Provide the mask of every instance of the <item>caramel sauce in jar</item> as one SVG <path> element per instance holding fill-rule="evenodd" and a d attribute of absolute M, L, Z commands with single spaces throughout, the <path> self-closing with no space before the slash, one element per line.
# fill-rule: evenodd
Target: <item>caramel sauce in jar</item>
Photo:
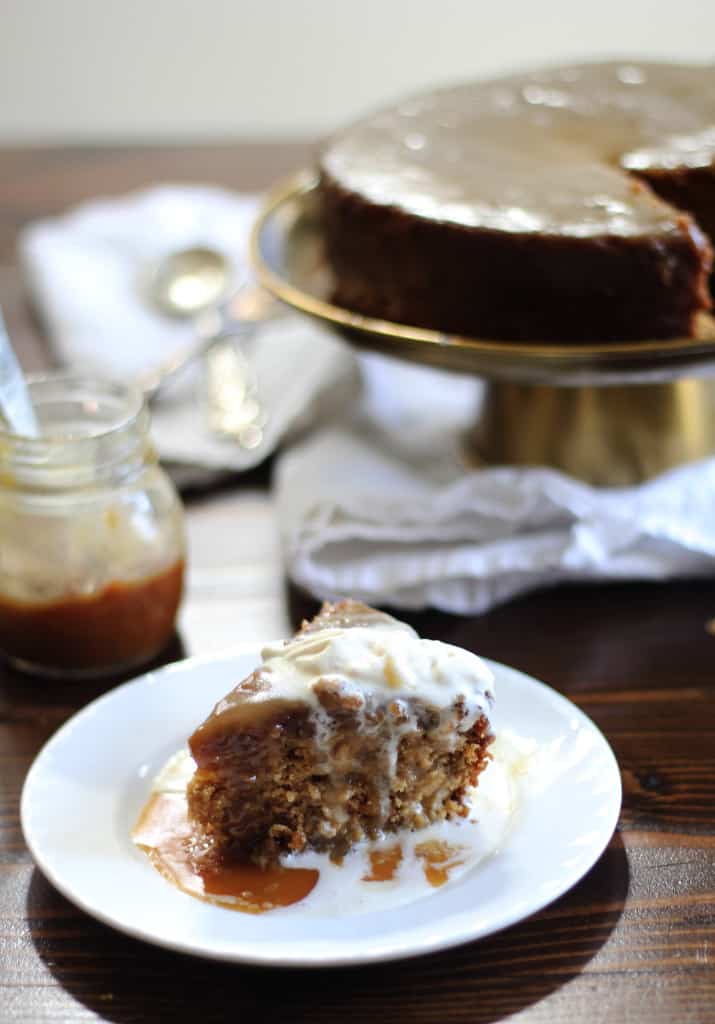
<path fill-rule="evenodd" d="M 131 387 L 89 376 L 49 375 L 27 381 L 40 428 L 39 437 L 22 437 L 0 429 L 0 652 L 21 670 L 41 675 L 64 677 L 106 674 L 151 660 L 169 643 L 183 589 L 185 548 L 182 507 L 172 483 L 158 463 L 149 439 L 149 414 L 141 394 Z"/>
<path fill-rule="evenodd" d="M 68 596 L 39 604 L 9 600 L 0 596 L 0 647 L 11 659 L 51 669 L 90 672 L 109 666 L 113 669 L 148 661 L 166 646 L 172 634 L 183 587 L 184 563 L 180 560 L 166 570 L 148 578 L 132 581 L 110 581 L 93 595 Z"/>

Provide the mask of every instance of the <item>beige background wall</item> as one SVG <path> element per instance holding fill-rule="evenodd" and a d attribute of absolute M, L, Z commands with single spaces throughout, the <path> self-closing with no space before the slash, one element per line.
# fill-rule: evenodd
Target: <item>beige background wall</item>
<path fill-rule="evenodd" d="M 602 54 L 664 55 L 705 60 L 715 58 L 715 0 L 487 0 L 124 0 L 0 0 L 0 142 L 127 138 L 164 139 L 315 134 L 385 100 L 427 84 L 480 75 L 542 61 Z"/>

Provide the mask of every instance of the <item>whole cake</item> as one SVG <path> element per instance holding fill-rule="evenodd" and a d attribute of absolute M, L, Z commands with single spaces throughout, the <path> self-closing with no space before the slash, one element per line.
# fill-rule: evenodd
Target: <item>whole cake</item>
<path fill-rule="evenodd" d="M 711 238 L 715 239 L 715 67 L 614 62 L 544 70 L 425 93 L 356 123 L 334 136 L 320 156 L 320 188 L 328 259 L 335 274 L 335 302 L 365 315 L 462 334 L 507 339 L 570 341 L 613 340 L 690 336 L 698 313 L 710 308 L 708 279 L 712 263 Z"/>
<path fill-rule="evenodd" d="M 326 606 L 289 641 L 265 648 L 261 665 L 223 699 L 188 741 L 197 767 L 187 789 L 189 814 L 223 860 L 251 861 L 263 867 L 276 863 L 281 854 L 312 848 L 339 858 L 357 841 L 466 814 L 465 795 L 487 763 L 491 732 L 488 716 L 493 699 L 493 674 L 477 656 L 443 643 L 420 639 L 409 626 L 357 602 L 348 601 Z"/>

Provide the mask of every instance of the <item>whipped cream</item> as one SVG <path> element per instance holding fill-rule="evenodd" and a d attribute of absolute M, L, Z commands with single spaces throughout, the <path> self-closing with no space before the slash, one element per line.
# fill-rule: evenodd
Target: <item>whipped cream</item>
<path fill-rule="evenodd" d="M 440 709 L 450 708 L 460 700 L 466 713 L 460 724 L 460 731 L 468 730 L 480 714 L 488 715 L 494 698 L 494 680 L 492 672 L 481 658 L 465 650 L 442 642 L 419 638 L 410 627 L 391 625 L 326 629 L 297 636 L 283 643 L 267 645 L 262 652 L 261 676 L 269 685 L 269 689 L 255 694 L 254 701 L 280 698 L 317 703 L 316 688 L 320 683 L 335 683 L 342 693 L 370 702 L 418 700 Z"/>

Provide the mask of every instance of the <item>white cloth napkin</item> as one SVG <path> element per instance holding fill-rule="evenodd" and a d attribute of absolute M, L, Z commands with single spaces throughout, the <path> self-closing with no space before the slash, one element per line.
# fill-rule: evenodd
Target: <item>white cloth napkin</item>
<path fill-rule="evenodd" d="M 154 309 L 146 294 L 149 275 L 159 260 L 172 251 L 194 245 L 214 246 L 226 254 L 236 267 L 236 282 L 247 279 L 246 246 L 258 200 L 214 187 L 166 185 L 120 197 L 90 201 L 63 216 L 29 225 L 20 236 L 19 253 L 29 291 L 46 327 L 58 363 L 71 368 L 126 379 L 162 361 L 192 340 L 192 324 L 171 319 Z M 248 450 L 209 431 L 199 372 L 187 369 L 153 407 L 152 434 L 160 454 L 165 460 L 217 470 L 243 470 L 263 460 L 298 422 L 307 420 L 327 398 L 356 386 L 355 361 L 346 346 L 302 318 L 289 317 L 260 326 L 259 343 L 249 345 L 261 401 L 269 415 L 260 447 Z"/>
<path fill-rule="evenodd" d="M 162 457 L 186 465 L 188 483 L 194 468 L 243 470 L 259 462 L 301 424 L 321 422 L 323 426 L 280 456 L 275 481 L 288 570 L 296 582 L 324 599 L 349 594 L 373 602 L 415 608 L 429 605 L 460 613 L 479 612 L 522 591 L 562 579 L 658 579 L 715 572 L 715 459 L 681 468 L 641 486 L 627 489 L 596 489 L 551 470 L 498 468 L 469 471 L 461 456 L 459 435 L 474 417 L 479 386 L 472 380 L 368 355 L 361 360 L 366 386 L 363 398 L 352 404 L 347 397 L 356 394 L 355 359 L 340 342 L 306 321 L 291 317 L 261 327 L 260 343 L 251 346 L 261 399 L 270 411 L 262 445 L 249 451 L 209 432 L 197 373 L 187 372 L 153 411 L 153 434 Z M 192 327 L 163 317 L 146 302 L 142 287 L 148 270 L 166 253 L 192 244 L 216 245 L 234 260 L 239 278 L 245 271 L 245 248 L 256 199 L 208 187 L 164 186 L 124 197 L 90 202 L 60 218 L 33 224 L 20 237 L 20 255 L 30 289 L 60 364 L 126 379 L 159 361 L 190 340 Z"/>
<path fill-rule="evenodd" d="M 289 572 L 294 581 L 324 600 L 348 594 L 370 602 L 412 608 L 431 606 L 461 614 L 478 613 L 519 593 L 563 580 L 651 579 L 715 573 L 715 459 L 685 466 L 637 487 L 598 489 L 547 468 L 490 468 L 468 471 L 460 451 L 460 433 L 474 418 L 479 386 L 469 379 L 371 356 L 362 359 L 367 384 L 361 404 L 348 416 L 283 454 L 276 468 L 277 497 Z"/>

